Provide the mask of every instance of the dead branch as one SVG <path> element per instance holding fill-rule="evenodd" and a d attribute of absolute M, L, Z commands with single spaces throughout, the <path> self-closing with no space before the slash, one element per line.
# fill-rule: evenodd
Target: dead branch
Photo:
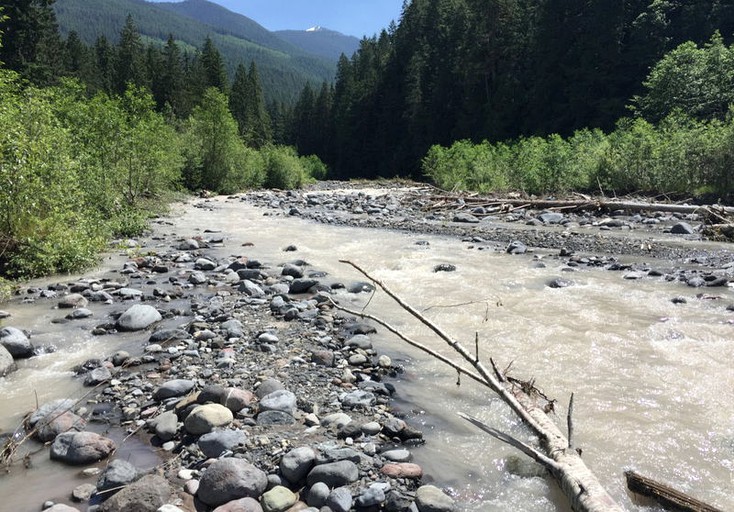
<path fill-rule="evenodd" d="M 655 500 L 667 509 L 685 512 L 723 512 L 722 510 L 707 504 L 669 486 L 641 475 L 631 470 L 624 472 L 627 481 L 627 485 L 630 491 L 649 497 Z"/>
<path fill-rule="evenodd" d="M 523 386 L 516 386 L 502 381 L 480 361 L 476 360 L 468 350 L 389 289 L 386 285 L 372 276 L 355 263 L 346 260 L 340 262 L 350 265 L 377 285 L 406 311 L 427 327 L 452 348 L 466 361 L 471 364 L 488 387 L 498 394 L 517 416 L 523 420 L 539 438 L 544 456 L 553 461 L 553 465 L 546 467 L 550 470 L 568 499 L 573 510 L 577 512 L 622 512 L 621 508 L 606 491 L 575 450 L 570 449 L 568 440 L 537 402 L 537 396 L 531 396 L 526 393 Z"/>

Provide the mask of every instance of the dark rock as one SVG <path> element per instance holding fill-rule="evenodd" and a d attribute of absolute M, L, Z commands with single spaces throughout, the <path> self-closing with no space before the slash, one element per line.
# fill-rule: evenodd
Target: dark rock
<path fill-rule="evenodd" d="M 217 430 L 203 435 L 198 439 L 197 444 L 206 457 L 212 458 L 216 458 L 228 451 L 234 451 L 240 448 L 244 448 L 247 442 L 247 436 L 245 432 L 241 430 Z"/>
<path fill-rule="evenodd" d="M 554 289 L 565 288 L 572 286 L 574 284 L 573 281 L 562 278 L 555 278 L 547 282 L 547 286 Z"/>
<path fill-rule="evenodd" d="M 30 341 L 24 332 L 14 327 L 7 327 L 0 329 L 0 343 L 11 355 L 14 359 L 26 358 L 31 357 L 34 353 L 34 348 Z"/>
<path fill-rule="evenodd" d="M 319 280 L 309 279 L 296 279 L 290 283 L 289 292 L 291 294 L 300 294 L 308 292 L 311 288 L 319 284 Z"/>
<path fill-rule="evenodd" d="M 59 460 L 66 463 L 74 465 L 80 465 L 93 463 L 106 458 L 114 451 L 116 447 L 113 441 L 98 434 L 91 432 L 69 432 L 60 434 L 56 437 L 51 447 L 50 455 L 52 460 Z"/>
<path fill-rule="evenodd" d="M 434 266 L 433 271 L 436 272 L 453 272 L 457 270 L 456 266 L 452 264 L 443 263 L 438 265 Z"/>
<path fill-rule="evenodd" d="M 237 499 L 248 497 L 258 499 L 263 493 L 267 486 L 267 475 L 262 471 L 243 459 L 227 458 L 214 462 L 205 472 L 200 480 L 197 496 L 204 504 L 215 507 Z"/>
<path fill-rule="evenodd" d="M 452 221 L 458 223 L 467 223 L 476 224 L 481 221 L 475 216 L 469 213 L 464 212 L 460 212 L 453 215 Z"/>
<path fill-rule="evenodd" d="M 321 482 L 332 488 L 344 486 L 359 480 L 359 471 L 357 465 L 353 462 L 344 460 L 336 462 L 324 464 L 317 466 L 310 471 L 307 478 L 308 485 L 313 486 L 316 482 Z"/>
<path fill-rule="evenodd" d="M 291 484 L 296 484 L 303 480 L 313 467 L 316 459 L 316 452 L 310 447 L 305 446 L 296 448 L 290 451 L 283 456 L 279 465 L 281 473 Z"/>
<path fill-rule="evenodd" d="M 258 413 L 256 421 L 257 425 L 262 426 L 287 425 L 293 425 L 296 421 L 292 415 L 282 411 L 271 410 Z"/>
<path fill-rule="evenodd" d="M 671 227 L 670 233 L 673 234 L 691 235 L 695 233 L 694 229 L 689 223 L 681 222 L 676 224 Z"/>
<path fill-rule="evenodd" d="M 164 505 L 168 504 L 171 500 L 174 492 L 167 480 L 161 476 L 157 475 L 146 475 L 130 485 L 126 487 L 106 501 L 99 507 L 98 512 L 155 512 Z"/>
<path fill-rule="evenodd" d="M 523 243 L 519 241 L 513 241 L 506 248 L 505 252 L 509 254 L 523 254 L 527 252 L 527 246 Z"/>
<path fill-rule="evenodd" d="M 153 399 L 157 401 L 161 401 L 169 398 L 182 396 L 190 392 L 194 388 L 195 384 L 194 380 L 176 379 L 163 383 L 153 394 Z"/>
<path fill-rule="evenodd" d="M 107 467 L 98 480 L 97 484 L 98 494 L 102 494 L 106 497 L 118 491 L 123 487 L 137 480 L 141 475 L 137 468 L 132 464 L 122 459 L 115 459 L 110 462 Z"/>

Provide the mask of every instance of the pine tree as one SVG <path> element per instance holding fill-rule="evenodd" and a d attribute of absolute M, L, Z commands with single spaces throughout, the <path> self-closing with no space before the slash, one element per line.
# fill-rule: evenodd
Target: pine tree
<path fill-rule="evenodd" d="M 247 145 L 254 148 L 260 148 L 272 141 L 272 130 L 270 117 L 265 105 L 264 97 L 256 65 L 252 62 L 248 72 L 243 64 L 239 65 L 236 71 L 229 99 L 229 108 L 237 122 L 240 136 Z"/>
<path fill-rule="evenodd" d="M 223 59 L 219 51 L 210 37 L 207 37 L 202 48 L 200 57 L 201 63 L 201 70 L 203 74 L 203 79 L 205 88 L 212 87 L 218 88 L 220 92 L 226 93 L 228 88 L 228 81 Z"/>
<path fill-rule="evenodd" d="M 115 92 L 115 80 L 116 72 L 115 64 L 117 59 L 115 49 L 104 36 L 99 36 L 96 41 L 94 47 L 94 53 L 95 65 L 97 72 L 92 89 L 99 90 L 111 95 Z"/>
<path fill-rule="evenodd" d="M 160 75 L 153 81 L 153 90 L 159 110 L 163 109 L 168 104 L 177 118 L 186 118 L 190 112 L 192 107 L 188 107 L 186 98 L 184 82 L 184 70 L 181 52 L 172 34 L 170 34 L 162 51 L 162 69 Z"/>
<path fill-rule="evenodd" d="M 9 69 L 16 71 L 23 77 L 40 86 L 48 85 L 54 83 L 62 71 L 62 43 L 59 35 L 55 14 L 52 7 L 54 0 L 0 0 L 0 8 L 5 18 L 0 20 L 0 31 L 3 35 L 3 44 L 0 48 L 0 61 Z"/>
<path fill-rule="evenodd" d="M 124 26 L 121 31 L 120 40 L 116 53 L 115 68 L 115 78 L 114 87 L 118 93 L 122 95 L 127 89 L 129 84 L 140 86 L 146 86 L 145 58 L 144 50 L 141 38 L 131 15 L 128 15 Z"/>

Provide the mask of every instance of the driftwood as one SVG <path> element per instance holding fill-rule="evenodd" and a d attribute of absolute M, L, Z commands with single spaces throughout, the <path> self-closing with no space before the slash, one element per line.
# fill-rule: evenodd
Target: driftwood
<path fill-rule="evenodd" d="M 494 391 L 532 431 L 540 441 L 540 447 L 533 447 L 482 423 L 481 421 L 466 415 L 462 417 L 496 438 L 517 448 L 543 465 L 557 481 L 575 512 L 619 512 L 623 510 L 606 491 L 581 458 L 580 452 L 570 446 L 569 441 L 548 415 L 548 401 L 540 405 L 541 395 L 532 383 L 526 383 L 510 378 L 498 370 L 491 359 L 491 372 L 479 357 L 479 353 L 472 354 L 457 341 L 444 332 L 410 305 L 406 303 L 381 282 L 354 263 L 343 259 L 342 263 L 349 264 L 378 286 L 404 309 L 427 327 L 457 352 L 475 371 L 466 370 L 454 363 L 449 363 L 461 374 L 465 374 Z M 354 315 L 375 319 L 363 313 L 346 310 Z M 413 344 L 433 355 L 437 354 L 418 344 Z M 570 427 L 572 422 L 569 415 L 568 422 Z M 447 358 L 441 357 L 445 363 Z"/>
<path fill-rule="evenodd" d="M 651 498 L 655 500 L 667 509 L 684 512 L 723 512 L 722 510 L 714 507 L 687 495 L 665 484 L 656 481 L 632 471 L 626 471 L 625 476 L 627 480 L 627 485 L 630 491 Z"/>

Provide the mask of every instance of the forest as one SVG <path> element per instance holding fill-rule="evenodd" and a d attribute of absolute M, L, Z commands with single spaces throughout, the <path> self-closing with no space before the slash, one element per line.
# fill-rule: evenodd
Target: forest
<path fill-rule="evenodd" d="M 109 238 L 139 234 L 149 216 L 159 213 L 175 193 L 204 190 L 227 194 L 255 187 L 295 188 L 314 178 L 350 179 L 400 176 L 431 181 L 441 188 L 549 194 L 576 191 L 606 194 L 644 193 L 729 199 L 733 186 L 729 170 L 734 157 L 734 123 L 730 106 L 734 100 L 734 1 L 602 0 L 596 2 L 533 0 L 414 0 L 405 2 L 400 20 L 372 38 L 363 38 L 356 54 L 340 56 L 335 82 L 309 82 L 293 102 L 270 100 L 254 59 L 228 70 L 217 43 L 206 36 L 196 48 L 169 34 L 164 44 L 143 38 L 130 15 L 114 41 L 101 35 L 90 45 L 75 32 L 60 33 L 51 0 L 1 1 L 0 99 L 0 277 L 20 278 L 75 269 L 93 262 Z"/>

